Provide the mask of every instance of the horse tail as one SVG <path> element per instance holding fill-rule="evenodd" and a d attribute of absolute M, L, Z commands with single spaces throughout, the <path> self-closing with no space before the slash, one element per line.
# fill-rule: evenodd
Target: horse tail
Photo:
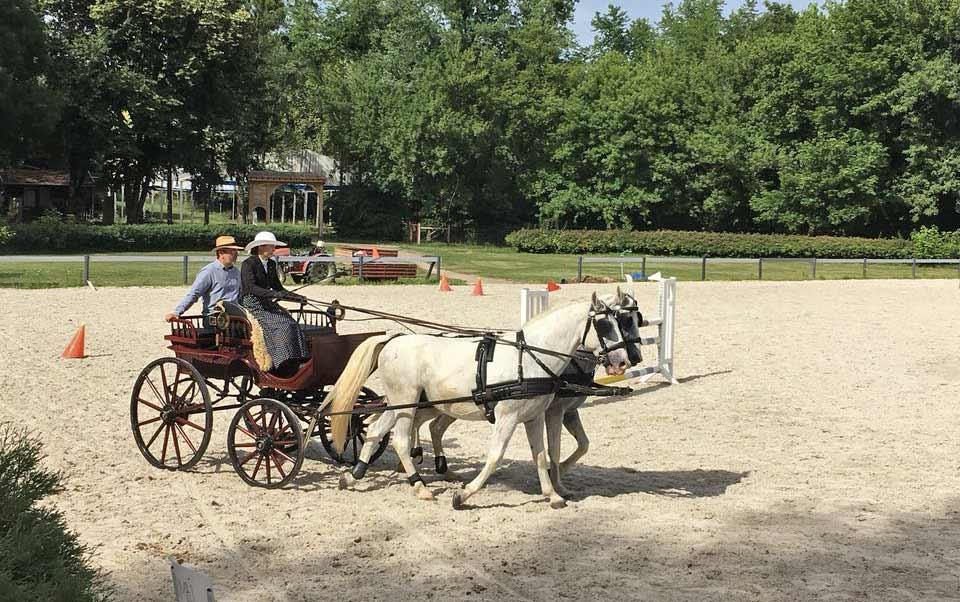
<path fill-rule="evenodd" d="M 344 413 L 351 411 L 355 405 L 361 388 L 374 369 L 382 347 L 391 339 L 392 335 L 378 335 L 366 339 L 355 349 L 340 376 L 326 397 L 321 409 L 330 405 L 332 439 L 336 450 L 341 453 L 345 444 L 352 415 Z"/>

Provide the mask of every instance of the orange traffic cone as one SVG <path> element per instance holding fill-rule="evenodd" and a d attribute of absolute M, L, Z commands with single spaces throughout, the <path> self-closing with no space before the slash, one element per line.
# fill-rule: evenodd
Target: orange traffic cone
<path fill-rule="evenodd" d="M 85 325 L 81 325 L 79 329 L 71 339 L 61 356 L 62 358 L 71 359 L 80 359 L 85 357 L 84 351 L 85 337 Z"/>
<path fill-rule="evenodd" d="M 475 296 L 483 296 L 484 294 L 482 286 L 482 282 L 479 278 L 473 288 L 472 295 Z"/>
<path fill-rule="evenodd" d="M 440 284 L 439 288 L 440 292 L 450 292 L 453 290 L 450 286 L 446 275 L 441 275 Z"/>
<path fill-rule="evenodd" d="M 375 246 L 373 246 L 372 249 L 372 255 L 373 259 L 378 259 L 380 258 L 380 254 Z"/>
<path fill-rule="evenodd" d="M 546 286 L 546 290 L 549 292 L 560 290 L 561 287 L 554 281 L 549 279 Z"/>

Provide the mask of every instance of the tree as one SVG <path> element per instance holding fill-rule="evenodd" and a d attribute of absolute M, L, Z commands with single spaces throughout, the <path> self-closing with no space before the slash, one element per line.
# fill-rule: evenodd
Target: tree
<path fill-rule="evenodd" d="M 42 22 L 35 0 L 7 0 L 0 4 L 0 167 L 17 164 L 41 154 L 46 148 L 60 109 L 56 82 L 51 82 L 47 72 L 49 63 Z"/>

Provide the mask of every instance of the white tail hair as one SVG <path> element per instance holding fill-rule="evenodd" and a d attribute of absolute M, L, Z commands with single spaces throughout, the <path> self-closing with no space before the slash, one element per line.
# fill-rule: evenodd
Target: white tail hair
<path fill-rule="evenodd" d="M 338 453 L 342 452 L 345 444 L 350 423 L 351 416 L 342 412 L 350 412 L 355 405 L 361 389 L 373 370 L 382 347 L 394 336 L 390 335 L 378 335 L 366 339 L 354 350 L 343 371 L 324 401 L 320 409 L 322 410 L 329 405 L 331 413 L 331 427 L 333 444 Z"/>

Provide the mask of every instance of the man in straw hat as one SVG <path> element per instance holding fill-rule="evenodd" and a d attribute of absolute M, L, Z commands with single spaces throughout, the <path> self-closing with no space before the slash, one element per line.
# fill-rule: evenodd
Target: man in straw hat
<path fill-rule="evenodd" d="M 169 322 L 179 317 L 199 299 L 202 298 L 202 313 L 205 318 L 209 316 L 213 307 L 221 300 L 237 303 L 239 299 L 241 283 L 240 271 L 234 265 L 238 256 L 238 252 L 244 247 L 238 246 L 233 236 L 220 236 L 216 238 L 214 251 L 216 259 L 202 268 L 197 275 L 191 289 L 171 313 L 166 314 L 165 319 Z"/>

